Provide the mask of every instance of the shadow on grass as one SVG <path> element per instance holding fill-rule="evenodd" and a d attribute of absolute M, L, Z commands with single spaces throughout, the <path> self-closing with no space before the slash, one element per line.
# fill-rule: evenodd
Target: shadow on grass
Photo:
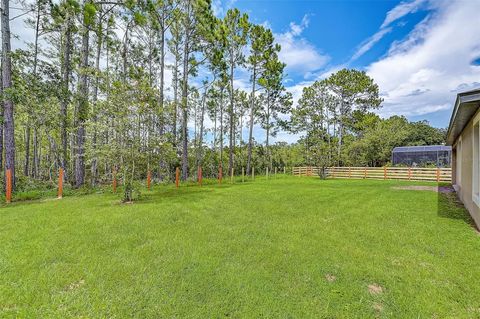
<path fill-rule="evenodd" d="M 458 197 L 457 194 L 451 185 L 445 185 L 439 184 L 437 191 L 437 212 L 439 217 L 460 220 L 462 220 L 469 225 L 478 231 L 479 231 L 474 222 L 468 211 Z"/>

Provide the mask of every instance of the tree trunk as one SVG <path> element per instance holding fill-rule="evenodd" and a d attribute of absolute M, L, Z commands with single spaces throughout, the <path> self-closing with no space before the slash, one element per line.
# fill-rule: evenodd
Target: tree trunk
<path fill-rule="evenodd" d="M 159 121 L 159 135 L 161 139 L 165 132 L 164 102 L 164 73 L 165 65 L 164 67 L 165 61 L 165 26 L 164 21 L 162 21 L 160 33 L 160 64 L 159 94 L 160 92 L 158 113 Z M 167 170 L 167 165 L 164 157 L 160 157 L 159 166 L 159 173 L 160 171 L 159 179 L 162 180 Z M 162 16 L 164 14 L 162 11 Z"/>
<path fill-rule="evenodd" d="M 199 122 L 200 120 L 199 127 L 199 133 L 197 147 L 197 152 L 196 165 L 197 167 L 202 164 L 203 151 L 202 153 L 203 149 L 202 143 L 203 145 L 204 124 L 205 110 L 206 98 L 208 87 L 205 87 L 205 91 L 202 100 L 201 108 L 201 112 Z"/>
<path fill-rule="evenodd" d="M 128 62 L 127 58 L 128 52 L 128 35 L 130 24 L 131 23 L 127 23 L 125 33 L 124 39 L 122 56 L 123 58 L 123 82 L 126 83 L 128 70 Z"/>
<path fill-rule="evenodd" d="M 186 22 L 185 30 L 183 67 L 183 72 L 182 105 L 182 169 L 182 180 L 185 181 L 188 176 L 188 111 L 188 93 L 189 53 L 189 34 L 190 32 L 188 24 L 190 22 Z M 186 13 L 189 14 L 190 8 L 190 0 L 187 3 Z"/>
<path fill-rule="evenodd" d="M 215 102 L 214 119 L 213 139 L 213 146 L 212 148 L 214 153 L 216 153 L 217 141 L 217 107 L 218 103 Z"/>
<path fill-rule="evenodd" d="M 38 128 L 34 126 L 33 139 L 33 162 L 31 174 L 33 178 L 38 178 L 39 176 L 39 156 L 38 137 Z"/>
<path fill-rule="evenodd" d="M 268 166 L 271 170 L 271 164 L 269 148 L 269 142 L 270 122 L 270 92 L 267 91 L 267 104 L 266 123 L 266 150 L 267 164 L 267 168 Z"/>
<path fill-rule="evenodd" d="M 0 98 L 0 172 L 3 168 L 3 154 L 4 142 L 3 144 L 4 138 L 4 103 L 3 98 Z M 3 96 L 3 58 L 2 60 L 1 58 L 2 62 L 0 66 L 0 96 Z"/>
<path fill-rule="evenodd" d="M 88 105 L 88 77 L 87 73 L 89 52 L 89 29 L 87 25 L 84 25 L 82 37 L 82 45 L 80 67 L 80 73 L 78 87 L 78 103 L 77 118 L 76 141 L 75 168 L 75 187 L 81 187 L 85 181 L 85 123 L 87 119 Z M 83 24 L 86 24 L 85 20 Z"/>
<path fill-rule="evenodd" d="M 12 189 L 15 189 L 15 147 L 14 124 L 14 105 L 12 100 L 7 94 L 4 99 L 4 132 L 5 154 L 5 169 L 10 169 L 12 178 Z M 2 5 L 3 9 L 2 14 L 1 28 L 2 34 L 2 63 L 3 67 L 2 72 L 3 88 L 3 92 L 9 91 L 12 86 L 11 46 L 10 39 L 9 10 L 9 0 L 2 0 Z"/>
<path fill-rule="evenodd" d="M 160 124 L 159 131 L 159 132 L 162 136 L 164 132 L 164 121 L 163 117 L 164 99 L 164 78 L 165 50 L 165 34 L 164 25 L 161 26 L 160 35 L 160 67 L 159 90 L 160 97 L 159 102 L 159 108 L 158 112 L 159 118 L 159 126 Z"/>
<path fill-rule="evenodd" d="M 343 93 L 341 96 L 340 107 L 339 116 L 338 135 L 338 166 L 342 166 L 341 156 L 341 152 L 343 143 L 344 127 L 344 122 L 343 124 L 344 118 L 344 102 Z"/>
<path fill-rule="evenodd" d="M 71 18 L 67 16 L 66 28 L 64 38 L 64 45 L 62 63 L 62 94 L 60 106 L 60 114 L 61 126 L 60 130 L 62 150 L 61 161 L 61 166 L 64 171 L 64 181 L 68 181 L 68 175 L 69 173 L 67 167 L 68 155 L 67 116 L 67 111 L 69 100 L 70 93 L 69 90 L 69 84 L 71 69 L 71 61 L 72 27 Z"/>
<path fill-rule="evenodd" d="M 176 54 L 175 61 L 173 75 L 173 86 L 174 96 L 173 100 L 174 104 L 173 117 L 173 128 L 172 126 L 173 134 L 173 144 L 176 148 L 177 142 L 177 125 L 178 103 L 178 75 L 179 59 L 177 55 Z M 176 45 L 177 51 L 176 51 L 178 54 L 178 45 Z"/>
<path fill-rule="evenodd" d="M 256 76 L 256 68 L 254 65 L 253 72 L 252 82 L 251 104 L 250 111 L 249 132 L 248 148 L 247 161 L 247 167 L 246 172 L 248 176 L 250 174 L 250 170 L 252 159 L 253 137 L 254 116 L 255 102 L 255 98 Z"/>
<path fill-rule="evenodd" d="M 224 143 L 223 130 L 223 93 L 224 87 L 221 88 L 220 105 L 220 159 L 219 164 L 220 162 L 220 166 L 223 170 L 223 141 Z"/>
<path fill-rule="evenodd" d="M 230 173 L 233 167 L 233 163 L 234 143 L 234 124 L 235 120 L 234 107 L 234 89 L 233 85 L 234 75 L 234 67 L 233 62 L 231 62 L 230 71 L 230 95 L 229 118 L 229 126 L 230 124 L 229 131 L 229 161 L 228 172 Z"/>
<path fill-rule="evenodd" d="M 327 162 L 327 166 L 329 166 L 332 164 L 331 161 L 331 143 L 330 126 L 330 122 L 328 109 L 327 107 L 325 111 L 326 115 L 326 132 L 328 147 L 328 153 Z"/>
<path fill-rule="evenodd" d="M 97 178 L 97 169 L 98 161 L 96 153 L 97 143 L 97 129 L 98 113 L 97 105 L 98 93 L 99 79 L 100 65 L 100 61 L 102 42 L 102 22 L 100 19 L 99 24 L 99 29 L 97 33 L 97 47 L 95 65 L 95 70 L 97 73 L 95 79 L 93 90 L 93 94 L 92 103 L 94 108 L 93 113 L 93 132 L 92 141 L 93 155 L 91 171 L 92 175 L 92 181 L 91 181 L 93 188 L 96 184 Z"/>
<path fill-rule="evenodd" d="M 30 160 L 30 145 L 31 127 L 31 123 L 30 119 L 28 120 L 27 121 L 27 126 L 25 132 L 25 155 L 24 170 L 24 174 L 25 176 L 29 176 L 30 170 L 29 172 Z"/>
<path fill-rule="evenodd" d="M 37 9 L 35 29 L 34 51 L 33 72 L 33 80 L 34 78 L 33 87 L 34 85 L 33 91 L 35 92 L 37 70 L 38 58 L 38 43 L 40 23 L 41 6 L 39 1 L 37 4 Z M 32 122 L 30 118 L 32 113 L 29 113 L 27 123 L 25 143 L 25 156 L 24 175 L 27 176 L 29 175 L 30 157 L 30 144 L 31 128 Z"/>

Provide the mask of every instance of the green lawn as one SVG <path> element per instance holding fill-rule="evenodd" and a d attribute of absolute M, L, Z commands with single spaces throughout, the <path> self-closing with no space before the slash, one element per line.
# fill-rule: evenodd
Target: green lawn
<path fill-rule="evenodd" d="M 187 187 L 157 186 L 150 192 L 143 192 L 141 201 L 133 204 L 119 204 L 119 195 L 99 194 L 15 204 L 0 209 L 0 317 L 41 318 L 161 318 L 182 317 L 215 318 L 223 317 L 340 318 L 388 317 L 403 318 L 480 318 L 480 237 L 470 224 L 466 211 L 454 201 L 454 197 L 429 191 L 401 190 L 391 189 L 397 185 L 436 185 L 424 183 L 360 180 L 325 180 L 287 177 L 246 183 Z"/>

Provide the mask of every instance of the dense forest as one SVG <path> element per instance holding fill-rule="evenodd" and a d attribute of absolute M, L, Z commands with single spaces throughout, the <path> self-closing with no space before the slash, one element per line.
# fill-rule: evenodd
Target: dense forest
<path fill-rule="evenodd" d="M 221 17 L 214 16 L 209 0 L 128 0 L 122 1 L 78 0 L 41 0 L 13 3 L 8 0 L 2 0 L 2 92 L 0 136 L 0 172 L 10 168 L 18 187 L 26 181 L 55 181 L 59 168 L 64 168 L 66 182 L 74 187 L 91 186 L 111 180 L 114 173 L 126 182 L 144 177 L 150 170 L 156 181 L 170 181 L 176 167 L 180 167 L 182 180 L 195 178 L 198 165 L 202 167 L 205 176 L 216 176 L 220 169 L 238 174 L 243 167 L 248 175 L 253 168 L 260 172 L 268 168 L 301 165 L 352 165 L 375 166 L 388 164 L 393 146 L 438 144 L 444 141 L 445 131 L 431 127 L 427 122 L 411 122 L 399 115 L 384 120 L 373 112 L 383 106 L 379 88 L 365 72 L 351 69 L 343 69 L 305 88 L 299 101 L 295 102 L 285 85 L 286 65 L 278 58 L 282 48 L 276 43 L 273 32 L 264 26 L 251 23 L 248 16 L 236 9 L 230 9 Z M 11 50 L 11 40 L 16 30 L 9 31 L 12 19 L 23 19 L 26 26 L 32 30 L 34 37 L 25 49 Z M 271 142 L 280 131 L 296 134 L 300 137 L 297 143 Z M 249 76 L 250 89 L 246 90 L 236 85 L 239 76 Z M 21 15 L 11 16 L 9 10 L 13 5 L 21 10 Z M 263 132 L 264 140 L 254 139 L 256 129 Z"/>

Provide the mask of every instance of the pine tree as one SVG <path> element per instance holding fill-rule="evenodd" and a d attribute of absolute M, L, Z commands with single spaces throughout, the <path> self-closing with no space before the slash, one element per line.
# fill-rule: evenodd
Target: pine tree
<path fill-rule="evenodd" d="M 248 31 L 249 29 L 248 14 L 241 14 L 238 9 L 229 9 L 223 21 L 224 25 L 225 53 L 225 60 L 229 70 L 228 76 L 229 82 L 229 96 L 230 100 L 228 112 L 229 118 L 229 161 L 228 172 L 230 172 L 234 165 L 234 124 L 236 120 L 235 116 L 234 93 L 235 92 L 234 83 L 235 68 L 241 66 L 245 63 L 245 59 L 243 51 L 247 43 Z"/>

